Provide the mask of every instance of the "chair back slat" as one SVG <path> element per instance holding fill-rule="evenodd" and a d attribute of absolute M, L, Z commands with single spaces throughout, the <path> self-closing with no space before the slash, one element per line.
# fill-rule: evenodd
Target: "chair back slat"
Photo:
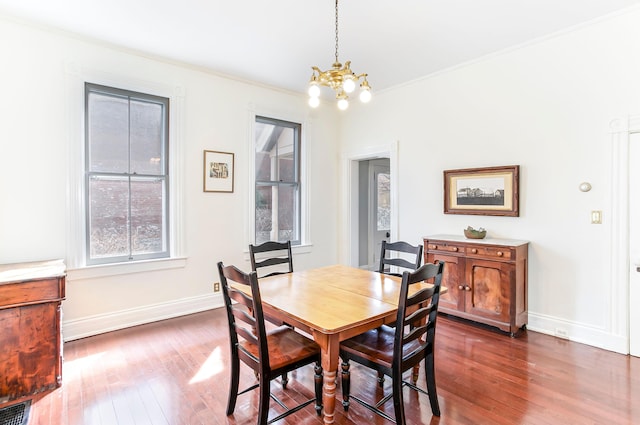
<path fill-rule="evenodd" d="M 424 288 L 418 291 L 411 296 L 407 300 L 407 308 L 417 304 L 422 304 L 426 301 L 432 298 L 435 291 L 435 287 L 430 287 L 428 288 Z"/>
<path fill-rule="evenodd" d="M 243 292 L 236 289 L 232 287 L 229 287 L 229 295 L 232 300 L 248 308 L 252 308 L 253 302 L 252 298 Z"/>
<path fill-rule="evenodd" d="M 266 267 L 273 266 L 281 264 L 288 264 L 289 262 L 289 258 L 275 257 L 274 258 L 270 258 L 260 261 L 256 261 L 256 268 Z"/>
<path fill-rule="evenodd" d="M 411 328 L 411 330 L 403 336 L 403 344 L 405 345 L 414 340 L 418 339 L 424 335 L 427 331 L 427 327 L 423 325 L 424 326 L 419 326 Z"/>
<path fill-rule="evenodd" d="M 249 245 L 249 250 L 252 269 L 256 273 L 260 271 L 259 269 L 268 270 L 267 268 L 284 264 L 288 264 L 288 268 L 269 272 L 259 277 L 265 277 L 280 274 L 293 272 L 293 261 L 290 241 L 284 242 L 267 241 L 259 245 Z"/>
<path fill-rule="evenodd" d="M 401 274 L 388 271 L 388 266 L 394 266 L 411 271 L 415 271 L 419 268 L 422 261 L 423 246 L 421 245 L 414 246 L 404 241 L 400 241 L 389 243 L 383 240 L 381 247 L 381 251 L 378 272 L 392 275 L 401 276 Z M 395 254 L 397 257 L 390 257 Z"/>
<path fill-rule="evenodd" d="M 426 317 L 427 317 L 430 312 L 430 309 L 424 308 L 420 308 L 411 314 L 406 316 L 404 320 L 405 325 L 411 325 L 418 326 L 417 323 L 422 323 Z"/>
<path fill-rule="evenodd" d="M 385 264 L 383 265 L 394 266 L 412 270 L 415 270 L 415 263 L 403 258 L 385 258 L 383 262 Z"/>

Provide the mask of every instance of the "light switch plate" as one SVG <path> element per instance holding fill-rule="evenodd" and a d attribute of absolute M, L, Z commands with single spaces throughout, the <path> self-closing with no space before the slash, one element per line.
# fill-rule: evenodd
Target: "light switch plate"
<path fill-rule="evenodd" d="M 601 224 L 602 222 L 602 211 L 598 210 L 594 210 L 592 211 L 591 212 L 591 224 Z"/>

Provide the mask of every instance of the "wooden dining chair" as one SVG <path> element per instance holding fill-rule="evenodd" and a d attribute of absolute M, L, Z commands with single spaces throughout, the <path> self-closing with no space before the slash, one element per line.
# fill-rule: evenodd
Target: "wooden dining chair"
<path fill-rule="evenodd" d="M 252 270 L 258 273 L 260 269 L 267 270 L 266 274 L 259 277 L 266 277 L 274 275 L 293 272 L 293 261 L 290 241 L 284 242 L 268 241 L 258 245 L 249 244 L 249 250 Z M 282 268 L 274 270 L 273 266 L 279 266 Z M 287 268 L 281 267 L 285 263 Z"/>
<path fill-rule="evenodd" d="M 268 271 L 258 278 L 261 278 L 293 272 L 293 261 L 290 241 L 284 242 L 268 241 L 258 245 L 249 244 L 249 248 L 250 258 L 252 271 L 258 273 L 260 269 Z M 264 316 L 266 320 L 278 326 L 284 325 L 291 326 L 281 320 L 268 316 Z M 286 382 L 287 378 L 286 373 L 282 378 Z M 279 266 L 279 268 L 274 269 L 274 266 Z M 281 266 L 286 264 L 286 267 Z"/>
<path fill-rule="evenodd" d="M 390 266 L 398 267 L 407 271 L 415 271 L 420 267 L 422 260 L 423 246 L 419 244 L 415 246 L 403 241 L 399 241 L 391 243 L 383 240 L 381 246 L 381 251 L 378 272 L 394 276 L 402 277 L 402 273 L 390 272 Z M 378 372 L 378 384 L 381 388 L 384 385 L 385 377 L 383 373 Z"/>
<path fill-rule="evenodd" d="M 444 262 L 426 264 L 414 272 L 403 272 L 397 315 L 394 327 L 383 326 L 342 342 L 340 346 L 340 356 L 342 360 L 342 386 L 344 411 L 348 411 L 350 399 L 354 399 L 362 405 L 390 421 L 405 425 L 404 405 L 402 389 L 406 386 L 428 395 L 433 416 L 440 416 L 440 412 L 436 389 L 435 376 L 434 349 L 437 315 Z M 392 393 L 386 396 L 374 405 L 370 404 L 358 397 L 350 394 L 350 361 L 367 366 L 392 378 Z M 417 366 L 424 360 L 427 392 L 417 386 Z M 393 397 L 395 420 L 379 408 Z M 411 295 L 413 285 L 431 279 L 433 286 L 416 291 Z M 411 382 L 403 379 L 403 374 L 412 368 Z"/>
<path fill-rule="evenodd" d="M 421 245 L 414 246 L 404 241 L 400 241 L 389 243 L 383 240 L 382 243 L 378 272 L 401 277 L 402 273 L 395 273 L 390 271 L 390 266 L 394 266 L 411 271 L 415 271 L 420 267 L 422 260 L 423 246 Z M 394 252 L 396 256 L 392 256 Z"/>
<path fill-rule="evenodd" d="M 316 411 L 319 416 L 322 410 L 322 387 L 323 373 L 321 365 L 320 348 L 314 341 L 285 326 L 279 327 L 267 333 L 264 318 L 259 286 L 256 271 L 246 274 L 232 266 L 225 266 L 220 261 L 217 265 L 228 319 L 231 348 L 231 376 L 226 416 L 233 414 L 238 396 L 259 387 L 258 425 L 271 424 L 299 410 L 314 402 Z M 293 408 L 289 408 L 270 392 L 271 381 L 277 377 L 315 362 L 315 398 L 307 400 Z M 240 368 L 241 361 L 251 368 L 258 379 L 257 383 L 239 392 Z M 270 396 L 286 411 L 276 417 L 268 420 Z M 248 293 L 238 289 L 244 286 Z"/>

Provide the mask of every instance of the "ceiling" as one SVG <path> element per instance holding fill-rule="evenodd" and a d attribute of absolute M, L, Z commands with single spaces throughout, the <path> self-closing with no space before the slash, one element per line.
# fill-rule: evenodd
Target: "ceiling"
<path fill-rule="evenodd" d="M 217 73 L 299 92 L 305 91 L 313 64 L 324 70 L 333 64 L 335 51 L 335 2 L 331 0 L 0 0 L 0 14 L 60 29 L 144 53 L 209 69 Z M 353 72 L 370 74 L 368 78 L 374 92 L 425 76 L 598 18 L 640 4 L 639 0 L 341 0 L 339 7 L 339 58 L 342 63 L 351 59 Z"/>

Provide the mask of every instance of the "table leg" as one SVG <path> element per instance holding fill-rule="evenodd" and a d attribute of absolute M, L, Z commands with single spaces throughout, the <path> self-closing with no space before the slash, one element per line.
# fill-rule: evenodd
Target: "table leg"
<path fill-rule="evenodd" d="M 314 338 L 322 348 L 321 357 L 324 376 L 323 383 L 323 402 L 324 424 L 333 424 L 334 420 L 336 400 L 336 379 L 339 360 L 339 345 L 340 343 L 338 335 L 314 335 Z"/>

